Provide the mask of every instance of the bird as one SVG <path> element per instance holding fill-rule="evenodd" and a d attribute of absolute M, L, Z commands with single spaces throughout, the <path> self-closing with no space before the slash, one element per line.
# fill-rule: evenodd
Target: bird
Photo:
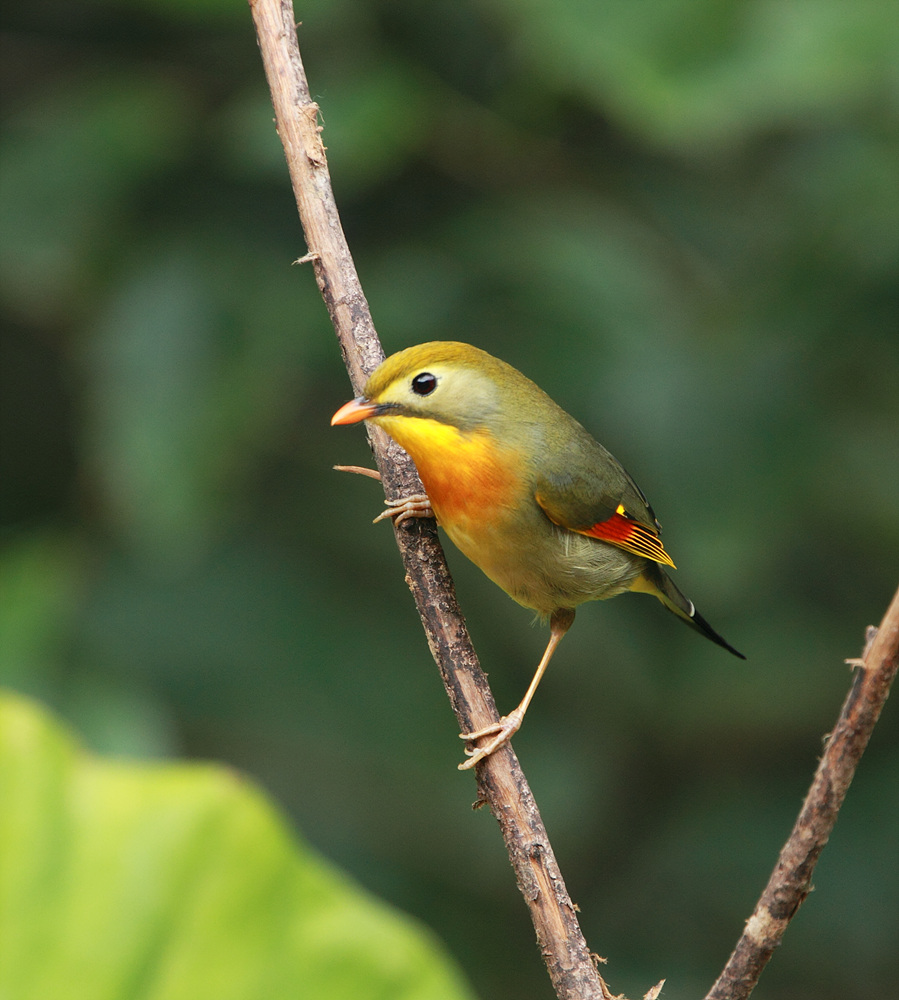
<path fill-rule="evenodd" d="M 523 699 L 512 712 L 482 729 L 459 734 L 468 746 L 460 769 L 472 768 L 510 740 L 520 726 L 558 644 L 574 621 L 576 608 L 584 602 L 608 599 L 629 591 L 650 594 L 687 625 L 742 660 L 746 658 L 714 630 L 676 586 L 665 568 L 676 568 L 660 539 L 661 527 L 645 495 L 613 455 L 580 424 L 519 370 L 473 345 L 451 341 L 436 341 L 410 347 L 388 357 L 371 373 L 361 395 L 342 406 L 332 417 L 331 426 L 367 421 L 381 427 L 411 456 L 427 493 L 391 503 L 374 521 L 392 517 L 399 523 L 409 518 L 433 516 L 457 548 L 513 599 L 550 623 L 550 638 Z"/>

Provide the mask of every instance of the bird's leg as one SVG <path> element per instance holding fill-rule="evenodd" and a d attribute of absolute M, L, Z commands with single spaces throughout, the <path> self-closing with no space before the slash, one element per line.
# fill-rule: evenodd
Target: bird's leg
<path fill-rule="evenodd" d="M 549 641 L 531 682 L 520 704 L 508 715 L 501 718 L 499 722 L 493 723 L 476 731 L 460 734 L 460 738 L 467 741 L 473 741 L 485 736 L 494 736 L 484 747 L 465 749 L 469 759 L 458 766 L 460 770 L 472 768 L 480 761 L 493 753 L 513 736 L 521 726 L 524 716 L 559 642 L 574 621 L 575 613 L 574 609 L 558 609 L 552 613 L 550 622 L 551 632 Z"/>
<path fill-rule="evenodd" d="M 426 494 L 416 494 L 402 500 L 392 501 L 386 501 L 387 508 L 372 521 L 376 523 L 386 518 L 395 517 L 397 525 L 408 518 L 433 518 L 434 514 L 429 499 Z M 333 470 L 349 472 L 366 476 L 381 481 L 381 474 L 376 470 L 362 467 L 335 465 Z"/>

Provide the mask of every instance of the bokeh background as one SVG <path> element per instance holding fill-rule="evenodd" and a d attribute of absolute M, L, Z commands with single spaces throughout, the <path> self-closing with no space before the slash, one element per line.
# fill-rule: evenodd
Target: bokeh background
<path fill-rule="evenodd" d="M 516 741 L 592 947 L 608 957 L 612 988 L 637 996 L 665 975 L 671 998 L 702 996 L 723 964 L 788 832 L 850 678 L 846 665 L 896 587 L 899 479 L 897 20 L 890 0 L 579 2 L 575 0 L 320 0 L 295 6 L 310 86 L 322 109 L 332 176 L 346 231 L 387 352 L 430 339 L 466 339 L 516 364 L 587 425 L 629 469 L 657 508 L 682 588 L 749 661 L 741 664 L 639 596 L 582 609 Z M 552 996 L 492 817 L 469 810 L 475 783 L 455 770 L 462 746 L 403 581 L 389 527 L 369 523 L 380 508 L 377 484 L 330 471 L 333 463 L 368 463 L 362 430 L 327 426 L 350 389 L 310 268 L 290 266 L 305 252 L 247 6 L 237 0 L 44 0 L 3 11 L 2 258 L 2 683 L 53 705 L 102 753 L 224 760 L 261 781 L 315 846 L 371 890 L 424 920 L 443 937 L 485 999 Z M 755 993 L 762 1000 L 887 996 L 897 978 L 897 706 L 888 705 L 818 870 L 815 888 Z M 517 703 L 545 641 L 545 631 L 451 550 L 461 603 L 501 708 Z"/>

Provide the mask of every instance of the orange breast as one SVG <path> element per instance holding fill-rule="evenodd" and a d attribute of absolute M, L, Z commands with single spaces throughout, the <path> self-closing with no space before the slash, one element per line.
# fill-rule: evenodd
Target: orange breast
<path fill-rule="evenodd" d="M 415 463 L 439 521 L 450 533 L 478 534 L 478 527 L 487 527 L 505 514 L 516 503 L 521 487 L 521 461 L 515 453 L 499 446 L 487 431 L 465 432 L 439 421 L 419 418 L 381 417 L 378 422 L 410 455 Z"/>

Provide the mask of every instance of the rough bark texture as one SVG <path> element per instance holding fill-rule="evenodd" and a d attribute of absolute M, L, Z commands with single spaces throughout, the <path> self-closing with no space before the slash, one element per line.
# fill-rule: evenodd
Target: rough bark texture
<path fill-rule="evenodd" d="M 256 31 L 309 253 L 303 259 L 312 263 L 319 288 L 332 319 L 355 394 L 359 394 L 367 378 L 384 356 L 347 246 L 332 193 L 316 104 L 311 100 L 298 46 L 290 0 L 250 0 Z M 487 803 L 498 820 L 518 882 L 532 915 L 538 942 L 558 997 L 570 1000 L 606 1000 L 610 997 L 587 948 L 535 802 L 512 748 L 506 746 L 478 765 L 479 801 Z M 394 527 L 409 586 L 462 732 L 480 729 L 499 718 L 490 689 L 472 648 L 433 522 L 414 519 Z M 406 453 L 375 427 L 370 427 L 369 435 L 387 498 L 393 500 L 423 492 L 417 473 Z"/>
<path fill-rule="evenodd" d="M 358 396 L 367 378 L 384 357 L 341 226 L 330 183 L 317 106 L 311 100 L 296 37 L 291 0 L 249 0 L 309 253 L 301 259 L 312 263 L 319 288 L 332 319 L 354 391 Z M 856 676 L 798 819 L 771 878 L 728 963 L 705 1000 L 741 1000 L 749 996 L 795 912 L 810 890 L 813 869 L 832 829 L 852 777 L 895 677 L 899 644 L 899 592 L 856 668 Z M 480 802 L 488 803 L 500 825 L 520 889 L 531 912 L 538 942 L 558 997 L 568 1000 L 610 1000 L 611 996 L 587 948 L 535 802 L 512 748 L 507 745 L 476 766 Z M 468 637 L 433 521 L 412 519 L 394 527 L 409 586 L 462 732 L 481 728 L 499 719 L 493 698 Z M 423 492 L 417 472 L 405 452 L 376 427 L 368 432 L 387 498 L 397 500 Z M 647 998 L 658 996 L 662 983 L 648 991 Z"/>
<path fill-rule="evenodd" d="M 853 776 L 888 695 L 899 664 L 899 594 L 897 590 L 879 628 L 870 632 L 863 658 L 850 661 L 856 669 L 853 682 L 824 752 L 796 823 L 765 889 L 726 966 L 705 1000 L 742 1000 L 751 994 L 763 969 L 780 943 L 787 926 L 811 890 L 814 868 L 831 832 Z"/>

